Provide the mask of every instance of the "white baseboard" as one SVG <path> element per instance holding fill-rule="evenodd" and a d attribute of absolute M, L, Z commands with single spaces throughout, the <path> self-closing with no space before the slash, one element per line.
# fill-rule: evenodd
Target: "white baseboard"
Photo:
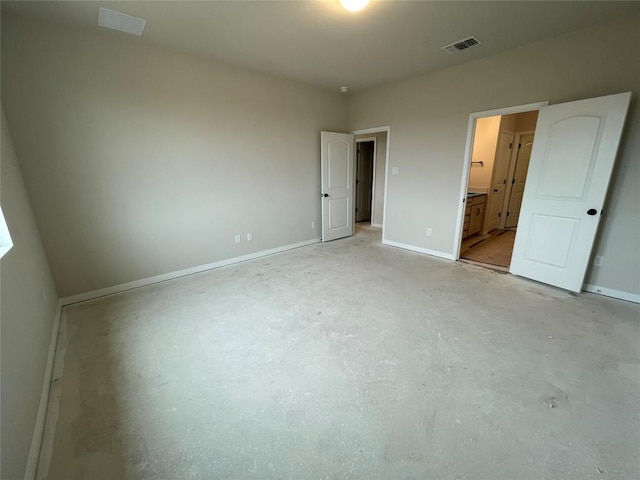
<path fill-rule="evenodd" d="M 55 314 L 51 335 L 47 360 L 43 381 L 41 396 L 39 404 L 30 448 L 27 460 L 24 479 L 31 480 L 35 478 L 39 458 L 49 400 L 49 396 L 53 373 L 54 362 L 60 325 L 62 306 L 61 300 L 59 302 Z"/>
<path fill-rule="evenodd" d="M 589 292 L 598 294 L 618 299 L 640 304 L 640 294 L 637 294 L 611 289 L 590 284 L 583 285 L 583 290 Z"/>
<path fill-rule="evenodd" d="M 382 230 L 383 226 L 384 225 L 376 223 L 372 223 L 371 226 L 377 228 L 381 228 Z"/>
<path fill-rule="evenodd" d="M 389 240 L 383 239 L 382 242 L 383 244 L 400 248 L 420 253 L 426 254 L 432 256 L 449 260 L 455 260 L 454 255 L 452 254 L 442 252 L 423 248 L 397 242 Z"/>
<path fill-rule="evenodd" d="M 61 305 L 64 306 L 122 292 L 133 289 L 173 279 L 198 273 L 266 256 L 306 246 L 320 242 L 321 238 L 315 238 L 310 240 L 282 246 L 220 261 L 193 267 L 185 269 L 129 282 L 113 286 L 82 293 L 62 298 Z"/>

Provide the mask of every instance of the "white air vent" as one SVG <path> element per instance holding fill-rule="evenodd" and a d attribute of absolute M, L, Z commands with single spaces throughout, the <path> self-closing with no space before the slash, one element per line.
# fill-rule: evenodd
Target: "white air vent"
<path fill-rule="evenodd" d="M 119 12 L 103 8 L 99 8 L 98 25 L 104 27 L 109 28 L 131 34 L 141 36 L 146 25 L 146 20 Z"/>
<path fill-rule="evenodd" d="M 442 47 L 442 49 L 451 54 L 479 45 L 482 43 L 478 38 L 472 36 L 468 38 L 458 41 Z"/>

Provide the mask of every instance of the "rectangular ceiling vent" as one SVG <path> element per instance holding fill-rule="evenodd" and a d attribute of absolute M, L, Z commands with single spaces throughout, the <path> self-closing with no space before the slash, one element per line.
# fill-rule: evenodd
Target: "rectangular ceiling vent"
<path fill-rule="evenodd" d="M 482 43 L 478 38 L 473 36 L 468 38 L 458 41 L 442 47 L 442 49 L 451 54 L 468 49 L 468 48 L 476 46 Z"/>
<path fill-rule="evenodd" d="M 98 25 L 104 27 L 139 36 L 141 36 L 144 30 L 147 21 L 141 18 L 132 16 L 116 11 L 103 8 L 99 8 Z"/>

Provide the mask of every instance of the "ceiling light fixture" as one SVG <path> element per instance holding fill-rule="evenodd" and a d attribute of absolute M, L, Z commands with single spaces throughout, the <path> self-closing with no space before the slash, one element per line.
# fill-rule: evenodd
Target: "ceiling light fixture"
<path fill-rule="evenodd" d="M 361 10 L 366 7 L 370 0 L 340 0 L 340 2 L 345 9 L 353 12 L 357 12 Z"/>

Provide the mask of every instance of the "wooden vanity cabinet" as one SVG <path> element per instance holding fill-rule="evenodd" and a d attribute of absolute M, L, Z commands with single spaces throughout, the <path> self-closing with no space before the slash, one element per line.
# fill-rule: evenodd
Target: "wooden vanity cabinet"
<path fill-rule="evenodd" d="M 486 204 L 487 195 L 476 196 L 467 198 L 463 231 L 463 238 L 479 233 L 482 229 Z"/>

